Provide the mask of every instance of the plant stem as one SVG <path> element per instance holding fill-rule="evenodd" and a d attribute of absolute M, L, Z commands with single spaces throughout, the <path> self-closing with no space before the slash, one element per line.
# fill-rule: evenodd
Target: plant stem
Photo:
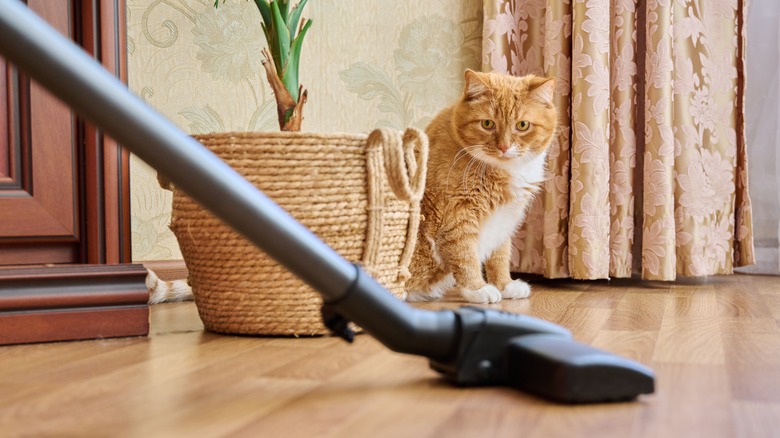
<path fill-rule="evenodd" d="M 266 71 L 267 79 L 274 93 L 277 103 L 277 111 L 280 127 L 282 131 L 300 131 L 303 117 L 303 108 L 308 96 L 308 92 L 301 86 L 299 87 L 298 102 L 294 100 L 280 78 L 273 63 L 273 59 L 268 52 L 268 50 L 264 48 L 262 53 L 264 57 L 262 64 Z"/>

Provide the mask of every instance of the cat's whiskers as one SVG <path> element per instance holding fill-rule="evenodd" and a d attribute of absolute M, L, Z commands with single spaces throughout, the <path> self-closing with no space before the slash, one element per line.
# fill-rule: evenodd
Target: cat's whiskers
<path fill-rule="evenodd" d="M 462 185 L 467 188 L 468 192 L 472 192 L 474 188 L 475 178 L 472 177 L 471 170 L 475 164 L 479 166 L 481 165 L 482 161 L 472 156 L 470 161 L 468 163 L 464 172 L 462 176 Z"/>
<path fill-rule="evenodd" d="M 460 159 L 468 156 L 473 159 L 473 155 L 469 153 L 472 150 L 476 150 L 484 146 L 480 144 L 476 144 L 478 145 L 473 145 L 467 146 L 458 151 L 453 160 L 448 172 L 445 184 L 446 189 L 450 188 L 449 187 L 449 182 L 451 173 L 456 164 Z"/>
<path fill-rule="evenodd" d="M 484 182 L 487 175 L 487 170 L 493 167 L 499 166 L 500 168 L 501 162 L 497 163 L 495 158 L 483 153 L 484 154 L 474 154 L 474 160 L 478 162 L 478 166 L 476 168 L 479 178 L 480 187 L 484 187 Z M 477 183 L 477 179 L 475 175 L 467 175 L 471 178 L 468 179 L 472 186 L 469 190 L 473 190 Z"/>
<path fill-rule="evenodd" d="M 466 168 L 462 177 L 463 179 L 463 184 L 468 190 L 470 192 L 478 191 L 478 187 L 484 187 L 484 180 L 488 167 L 491 165 L 483 159 L 473 156 Z M 477 186 L 477 174 L 479 177 L 479 186 Z M 470 172 L 473 168 L 474 172 Z"/>
<path fill-rule="evenodd" d="M 484 187 L 485 185 L 485 179 L 488 166 L 488 163 L 487 163 L 483 161 L 480 165 L 479 172 L 480 170 L 480 187 Z"/>

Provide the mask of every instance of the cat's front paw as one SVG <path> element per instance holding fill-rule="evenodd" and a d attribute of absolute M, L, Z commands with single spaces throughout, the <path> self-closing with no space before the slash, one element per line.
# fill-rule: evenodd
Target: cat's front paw
<path fill-rule="evenodd" d="M 455 283 L 452 273 L 448 275 L 433 284 L 430 284 L 420 289 L 416 289 L 405 292 L 404 300 L 410 302 L 419 302 L 434 301 L 443 297 L 447 291 L 453 287 Z"/>
<path fill-rule="evenodd" d="M 424 302 L 435 301 L 441 298 L 443 294 L 435 292 L 411 291 L 406 291 L 405 294 L 404 300 L 408 302 Z"/>
<path fill-rule="evenodd" d="M 504 298 L 509 299 L 513 299 L 526 298 L 530 296 L 531 289 L 528 283 L 521 280 L 513 280 L 505 287 L 501 294 Z"/>
<path fill-rule="evenodd" d="M 461 294 L 466 300 L 472 303 L 497 303 L 501 301 L 502 295 L 500 291 L 494 286 L 490 284 L 488 284 L 476 290 L 462 289 Z"/>

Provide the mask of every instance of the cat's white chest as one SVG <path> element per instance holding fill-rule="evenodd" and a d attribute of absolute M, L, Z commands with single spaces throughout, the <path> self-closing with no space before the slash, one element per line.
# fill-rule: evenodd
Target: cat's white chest
<path fill-rule="evenodd" d="M 546 159 L 546 152 L 521 168 L 511 170 L 513 176 L 509 186 L 513 196 L 512 201 L 497 208 L 484 223 L 480 232 L 478 251 L 480 261 L 483 262 L 508 239 L 510 239 L 524 219 L 527 207 L 532 198 L 535 185 L 544 179 L 544 163 Z"/>
<path fill-rule="evenodd" d="M 512 237 L 518 226 L 524 217 L 525 211 L 525 203 L 517 199 L 512 202 L 499 206 L 483 224 L 480 234 L 478 249 L 480 261 L 483 262 L 508 239 Z"/>

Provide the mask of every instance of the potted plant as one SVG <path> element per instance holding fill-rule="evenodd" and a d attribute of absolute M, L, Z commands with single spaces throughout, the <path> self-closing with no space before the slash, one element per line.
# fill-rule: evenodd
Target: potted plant
<path fill-rule="evenodd" d="M 313 21 L 301 17 L 306 0 L 292 7 L 290 0 L 254 0 L 268 45 L 261 53 L 266 76 L 276 98 L 280 132 L 226 132 L 196 135 L 197 139 L 233 167 L 348 260 L 358 263 L 398 297 L 403 295 L 420 219 L 419 204 L 424 190 L 427 156 L 427 137 L 415 128 L 404 131 L 377 130 L 369 134 L 313 133 L 300 132 L 307 92 L 299 83 L 299 64 L 302 45 Z M 189 271 L 189 280 L 199 313 L 206 329 L 226 333 L 277 335 L 310 335 L 327 333 L 320 316 L 321 299 L 319 295 L 175 188 L 171 228 L 176 236 Z"/>
<path fill-rule="evenodd" d="M 299 84 L 299 68 L 301 51 L 304 39 L 312 21 L 302 17 L 303 10 L 308 0 L 302 0 L 291 9 L 291 0 L 254 0 L 260 13 L 262 21 L 261 25 L 263 29 L 268 48 L 262 51 L 263 59 L 262 64 L 266 72 L 267 79 L 275 95 L 279 123 L 281 131 L 300 131 L 303 117 L 303 108 L 306 102 L 308 94 L 307 90 Z M 219 0 L 215 0 L 214 7 L 219 7 Z"/>

